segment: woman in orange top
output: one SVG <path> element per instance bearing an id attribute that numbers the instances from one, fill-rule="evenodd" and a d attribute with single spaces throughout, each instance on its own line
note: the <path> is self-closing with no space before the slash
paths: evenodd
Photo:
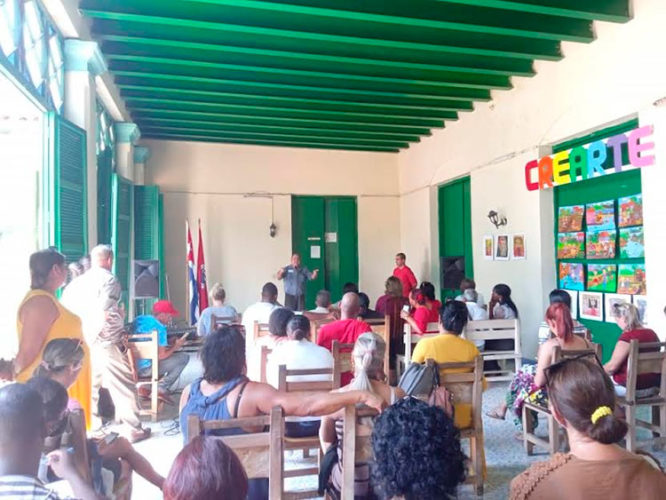
<path id="1" fill-rule="evenodd" d="M 62 306 L 56 298 L 55 293 L 63 284 L 67 276 L 65 256 L 52 248 L 33 253 L 30 257 L 31 288 L 19 307 L 17 318 L 17 326 L 19 349 L 13 363 L 16 381 L 27 382 L 41 361 L 42 353 L 47 343 L 56 338 L 73 338 L 81 341 L 85 354 L 82 367 L 79 376 L 68 392 L 70 397 L 81 403 L 86 419 L 86 425 L 90 426 L 91 394 L 91 383 L 89 351 L 83 337 L 80 318 Z"/>

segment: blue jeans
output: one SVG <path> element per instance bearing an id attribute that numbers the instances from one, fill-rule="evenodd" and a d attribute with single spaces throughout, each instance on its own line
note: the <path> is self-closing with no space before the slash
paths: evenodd
<path id="1" fill-rule="evenodd" d="M 167 358 L 159 361 L 158 374 L 160 378 L 159 388 L 162 390 L 167 390 L 174 384 L 189 361 L 189 355 L 183 352 L 176 352 Z M 150 377 L 152 372 L 152 367 L 148 365 L 148 367 L 140 369 L 138 373 L 140 377 Z"/>

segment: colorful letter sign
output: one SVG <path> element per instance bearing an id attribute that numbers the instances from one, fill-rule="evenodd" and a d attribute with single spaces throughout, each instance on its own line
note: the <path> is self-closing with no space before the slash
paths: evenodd
<path id="1" fill-rule="evenodd" d="M 649 153 L 654 149 L 654 142 L 645 142 L 653 133 L 653 126 L 649 125 L 635 129 L 627 134 L 619 134 L 600 141 L 596 141 L 585 146 L 579 146 L 567 151 L 563 151 L 528 162 L 525 166 L 525 181 L 528 191 L 544 189 L 620 172 L 627 169 L 649 166 L 655 164 L 655 156 Z M 628 155 L 629 164 L 624 164 L 622 152 L 625 143 Z M 612 168 L 604 169 L 606 162 L 612 157 Z"/>

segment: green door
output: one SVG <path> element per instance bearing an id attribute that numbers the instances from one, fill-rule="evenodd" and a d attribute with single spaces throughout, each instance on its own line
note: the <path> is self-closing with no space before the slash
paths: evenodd
<path id="1" fill-rule="evenodd" d="M 128 304 L 131 257 L 133 234 L 133 186 L 132 182 L 115 173 L 112 177 L 111 228 L 111 244 L 114 252 L 113 271 L 122 286 L 123 298 L 126 308 Z"/>
<path id="2" fill-rule="evenodd" d="M 440 283 L 441 295 L 443 299 L 456 296 L 459 292 L 460 281 L 465 277 L 473 278 L 473 261 L 471 223 L 471 211 L 470 178 L 466 177 L 441 186 L 438 191 L 439 252 L 440 260 Z"/>
<path id="3" fill-rule="evenodd" d="M 357 215 L 356 198 L 350 197 L 292 196 L 292 243 L 293 251 L 301 255 L 303 265 L 311 270 L 320 269 L 317 279 L 309 282 L 306 289 L 306 309 L 313 309 L 316 293 L 321 289 L 330 290 L 333 302 L 340 300 L 342 287 L 347 282 L 358 283 L 358 252 Z"/>

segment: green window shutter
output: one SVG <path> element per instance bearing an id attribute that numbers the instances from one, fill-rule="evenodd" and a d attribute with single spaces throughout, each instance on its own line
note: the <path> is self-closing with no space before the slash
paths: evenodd
<path id="1" fill-rule="evenodd" d="M 66 255 L 68 262 L 77 260 L 87 253 L 88 248 L 86 142 L 86 134 L 84 130 L 58 116 L 51 111 L 48 115 L 49 131 L 48 182 L 48 191 L 47 195 L 49 211 L 47 219 L 49 223 L 48 242 Z"/>
<path id="2" fill-rule="evenodd" d="M 99 243 L 104 244 L 110 243 L 111 239 L 111 211 L 113 164 L 113 153 L 111 148 L 106 148 L 97 155 L 97 216 L 98 238 Z"/>
<path id="3" fill-rule="evenodd" d="M 111 242 L 114 253 L 114 267 L 113 271 L 121 283 L 125 302 L 128 296 L 131 259 L 133 214 L 133 186 L 132 182 L 114 173 L 112 176 L 112 190 L 111 219 L 112 223 L 111 238 Z"/>
<path id="4" fill-rule="evenodd" d="M 164 195 L 160 193 L 159 195 L 158 208 L 158 221 L 159 243 L 159 247 L 160 277 L 160 297 L 167 297 L 166 282 L 165 244 L 164 237 Z"/>
<path id="5" fill-rule="evenodd" d="M 135 244 L 134 249 L 134 258 L 138 260 L 160 260 L 160 296 L 164 296 L 164 290 L 165 286 L 164 273 L 162 217 L 162 197 L 157 186 L 147 185 L 141 186 L 134 186 L 134 195 L 135 199 L 134 210 L 134 216 L 135 220 L 134 231 Z M 148 300 L 136 307 L 149 307 L 153 301 Z"/>

